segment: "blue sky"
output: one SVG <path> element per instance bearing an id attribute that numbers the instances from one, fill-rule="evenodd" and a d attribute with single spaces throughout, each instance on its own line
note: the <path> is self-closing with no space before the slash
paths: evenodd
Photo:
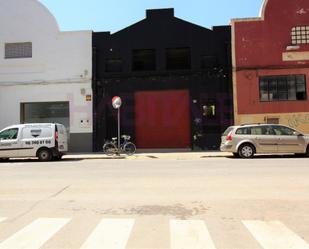
<path id="1" fill-rule="evenodd" d="M 55 16 L 62 31 L 78 30 L 110 31 L 115 32 L 128 26 L 144 18 L 146 9 L 160 8 L 175 8 L 175 16 L 193 23 L 209 28 L 213 26 L 229 24 L 231 18 L 255 17 L 259 16 L 260 9 L 264 0 L 175 0 L 174 0 L 40 0 L 51 12 Z"/>

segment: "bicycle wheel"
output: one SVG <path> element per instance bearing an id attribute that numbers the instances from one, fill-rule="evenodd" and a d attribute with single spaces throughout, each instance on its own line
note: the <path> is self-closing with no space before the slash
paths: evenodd
<path id="1" fill-rule="evenodd" d="M 124 153 L 128 155 L 132 155 L 134 154 L 136 150 L 136 146 L 131 142 L 127 142 L 124 146 L 123 151 L 126 152 Z"/>
<path id="2" fill-rule="evenodd" d="M 111 156 L 109 155 L 113 155 L 117 153 L 117 149 L 115 145 L 113 143 L 109 142 L 108 142 L 104 144 L 103 148 L 103 152 L 108 155 Z"/>

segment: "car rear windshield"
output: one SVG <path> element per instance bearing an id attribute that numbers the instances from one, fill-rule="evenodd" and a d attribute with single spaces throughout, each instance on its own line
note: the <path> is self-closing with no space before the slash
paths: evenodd
<path id="1" fill-rule="evenodd" d="M 222 135 L 225 136 L 227 136 L 230 132 L 231 131 L 234 129 L 234 126 L 231 126 L 227 128 Z"/>

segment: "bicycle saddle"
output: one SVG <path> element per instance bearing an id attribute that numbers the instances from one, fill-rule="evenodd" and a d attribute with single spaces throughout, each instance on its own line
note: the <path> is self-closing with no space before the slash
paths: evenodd
<path id="1" fill-rule="evenodd" d="M 130 136 L 126 135 L 122 135 L 122 138 L 126 140 L 129 140 L 130 138 Z"/>
<path id="2" fill-rule="evenodd" d="M 113 137 L 112 140 L 115 141 L 117 140 L 117 137 Z"/>

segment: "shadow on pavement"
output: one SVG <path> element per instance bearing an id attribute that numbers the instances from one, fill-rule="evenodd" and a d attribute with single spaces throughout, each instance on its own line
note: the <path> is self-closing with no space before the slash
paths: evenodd
<path id="1" fill-rule="evenodd" d="M 9 164 L 18 163 L 44 163 L 35 158 L 28 158 L 26 159 L 14 159 L 4 160 L 0 160 L 0 164 L 5 163 L 11 163 Z M 79 159 L 75 158 L 71 159 L 71 158 L 69 159 L 55 160 L 44 162 L 45 163 L 62 162 L 78 161 L 82 161 L 84 159 Z"/>
<path id="2" fill-rule="evenodd" d="M 289 155 L 256 155 L 252 158 L 248 159 L 244 159 L 239 157 L 230 156 L 226 156 L 226 158 L 231 159 L 237 159 L 246 160 L 263 159 L 280 159 L 297 158 L 307 158 L 309 159 L 308 157 L 301 155 L 287 154 Z"/>

